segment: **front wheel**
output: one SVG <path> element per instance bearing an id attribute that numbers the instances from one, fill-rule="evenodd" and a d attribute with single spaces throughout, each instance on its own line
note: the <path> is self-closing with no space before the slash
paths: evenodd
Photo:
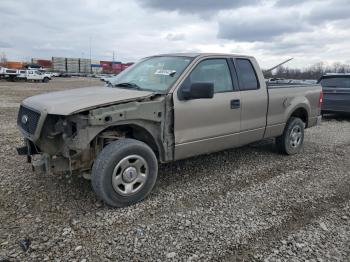
<path id="1" fill-rule="evenodd" d="M 276 138 L 276 145 L 280 152 L 285 154 L 290 155 L 296 154 L 300 152 L 303 146 L 304 138 L 304 122 L 299 118 L 295 117 L 291 117 L 288 121 L 285 127 L 283 134 L 279 137 Z"/>
<path id="2" fill-rule="evenodd" d="M 45 77 L 42 81 L 45 83 L 49 82 L 49 78 Z"/>
<path id="3" fill-rule="evenodd" d="M 157 159 L 154 153 L 150 147 L 144 143 L 140 141 L 132 139 L 121 139 L 111 143 L 103 149 L 97 157 L 93 165 L 91 178 L 92 182 L 92 186 L 97 196 L 107 204 L 114 207 L 123 207 L 131 205 L 144 199 L 151 191 L 157 179 L 158 167 Z"/>

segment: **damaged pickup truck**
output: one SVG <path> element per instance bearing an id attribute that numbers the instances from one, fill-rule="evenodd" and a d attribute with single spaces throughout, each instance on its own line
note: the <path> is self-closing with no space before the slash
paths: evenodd
<path id="1" fill-rule="evenodd" d="M 38 95 L 25 99 L 21 104 L 18 116 L 18 126 L 25 139 L 25 145 L 16 149 L 20 155 L 26 155 L 36 171 L 58 174 L 79 174 L 91 179 L 93 188 L 98 197 L 110 206 L 119 207 L 128 206 L 144 199 L 151 191 L 156 181 L 158 170 L 158 163 L 163 163 L 240 146 L 267 138 L 275 137 L 278 149 L 285 154 L 296 154 L 302 150 L 304 138 L 304 129 L 314 126 L 320 121 L 320 111 L 322 100 L 321 85 L 280 84 L 267 86 L 263 75 L 254 57 L 225 54 L 169 54 L 149 57 L 145 58 L 117 76 L 111 87 L 94 87 L 75 89 Z M 39 158 L 31 159 L 34 154 L 40 154 Z"/>

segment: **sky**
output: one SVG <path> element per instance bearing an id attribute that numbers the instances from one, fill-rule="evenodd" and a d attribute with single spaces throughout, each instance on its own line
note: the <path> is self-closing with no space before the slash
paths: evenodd
<path id="1" fill-rule="evenodd" d="M 350 0 L 180 0 L 64 0 L 0 0 L 0 54 L 5 53 L 8 60 L 25 61 L 31 58 L 49 59 L 53 56 L 89 58 L 91 45 L 91 58 L 98 60 L 112 60 L 114 51 L 115 61 L 135 61 L 143 57 L 156 54 L 176 52 L 211 52 L 241 54 L 255 56 L 262 67 L 267 68 L 293 56 L 293 61 L 288 64 L 292 67 L 305 67 L 319 62 L 332 63 L 336 62 L 350 63 Z"/>

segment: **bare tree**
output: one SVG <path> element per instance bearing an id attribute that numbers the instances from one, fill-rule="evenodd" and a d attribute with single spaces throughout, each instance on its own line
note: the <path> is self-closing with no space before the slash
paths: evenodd
<path id="1" fill-rule="evenodd" d="M 344 64 L 338 62 L 328 66 L 325 63 L 321 62 L 308 67 L 302 69 L 298 68 L 291 68 L 282 66 L 276 69 L 274 73 L 266 72 L 265 77 L 268 78 L 275 77 L 275 78 L 298 79 L 318 79 L 326 73 L 350 73 L 350 65 Z"/>

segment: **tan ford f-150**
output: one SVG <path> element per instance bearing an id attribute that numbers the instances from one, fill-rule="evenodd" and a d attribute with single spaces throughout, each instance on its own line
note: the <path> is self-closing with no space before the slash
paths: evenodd
<path id="1" fill-rule="evenodd" d="M 304 138 L 304 129 L 317 125 L 320 120 L 320 109 L 322 101 L 321 85 L 284 84 L 267 86 L 261 70 L 254 57 L 225 54 L 169 54 L 149 57 L 145 58 L 117 76 L 110 87 L 90 87 L 43 94 L 27 98 L 21 104 L 18 115 L 18 126 L 25 139 L 25 145 L 16 149 L 19 154 L 27 156 L 34 169 L 45 173 L 64 174 L 79 174 L 91 179 L 93 188 L 98 197 L 110 206 L 119 207 L 128 206 L 145 198 L 151 191 L 156 181 L 159 162 L 163 163 L 240 146 L 267 138 L 276 138 L 277 149 L 286 154 L 296 154 L 302 150 Z M 41 155 L 32 159 L 32 155 Z"/>

